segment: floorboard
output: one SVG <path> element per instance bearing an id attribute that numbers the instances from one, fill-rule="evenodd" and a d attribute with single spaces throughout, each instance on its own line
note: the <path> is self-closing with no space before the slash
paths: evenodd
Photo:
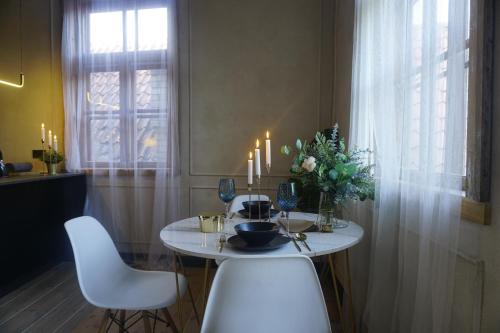
<path id="1" fill-rule="evenodd" d="M 104 311 L 87 303 L 80 291 L 73 263 L 63 263 L 42 274 L 28 283 L 0 299 L 0 332 L 47 333 L 51 332 L 66 333 L 70 332 L 81 333 L 96 332 Z M 199 310 L 202 306 L 202 292 L 203 268 L 197 267 L 186 267 L 186 274 Z M 187 291 L 182 300 L 182 319 L 185 324 L 184 332 L 189 333 L 199 332 L 199 326 L 196 321 Z M 331 283 L 327 278 L 323 283 L 325 297 L 331 318 L 337 317 Z M 178 305 L 175 304 L 168 309 L 180 329 Z M 172 331 L 162 323 L 157 323 L 155 333 L 169 333 Z M 143 324 L 140 320 L 136 325 L 129 330 L 130 333 L 143 333 Z M 118 333 L 117 327 L 112 327 L 109 332 Z M 215 272 L 214 268 L 211 273 L 211 279 Z M 332 328 L 339 327 L 332 323 Z"/>

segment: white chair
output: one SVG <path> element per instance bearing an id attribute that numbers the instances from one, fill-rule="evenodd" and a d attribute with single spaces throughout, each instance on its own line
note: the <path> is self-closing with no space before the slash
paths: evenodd
<path id="1" fill-rule="evenodd" d="M 67 221 L 65 227 L 70 239 L 73 250 L 79 284 L 85 299 L 94 306 L 106 309 L 99 332 L 104 332 L 109 320 L 117 324 L 121 332 L 127 330 L 126 324 L 127 320 L 125 311 L 130 310 L 135 312 L 132 317 L 138 314 L 142 315 L 145 331 L 151 332 L 150 317 L 165 322 L 174 332 L 178 332 L 174 321 L 166 307 L 176 303 L 177 295 L 176 272 L 145 271 L 134 269 L 125 264 L 116 249 L 112 240 L 107 232 L 97 220 L 91 217 L 85 216 Z M 180 296 L 185 292 L 187 284 L 186 278 L 179 274 L 178 281 Z M 165 317 L 165 321 L 157 316 L 157 312 L 147 311 L 160 309 Z M 120 315 L 118 320 L 118 310 Z"/>
<path id="2" fill-rule="evenodd" d="M 308 257 L 298 255 L 289 257 L 272 257 L 228 259 L 222 262 L 216 274 L 210 293 L 202 326 L 201 333 L 258 333 L 331 332 L 327 310 L 320 284 L 312 262 Z"/>
<path id="3" fill-rule="evenodd" d="M 249 195 L 239 195 L 235 197 L 231 203 L 229 210 L 230 213 L 236 213 L 240 210 L 244 209 L 243 202 L 245 201 L 249 201 Z M 260 200 L 263 201 L 269 201 L 269 197 L 267 195 L 261 194 L 260 196 Z M 259 200 L 259 196 L 256 194 L 252 194 L 250 197 L 252 202 L 253 201 Z"/>

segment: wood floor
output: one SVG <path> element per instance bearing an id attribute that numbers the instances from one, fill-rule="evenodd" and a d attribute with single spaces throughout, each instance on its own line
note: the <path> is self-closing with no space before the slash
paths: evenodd
<path id="1" fill-rule="evenodd" d="M 76 272 L 73 263 L 62 263 L 0 299 L 0 332 L 34 332 L 38 333 L 51 332 L 75 332 L 80 333 L 97 332 L 104 310 L 95 307 L 87 303 L 81 293 L 76 276 Z M 186 274 L 192 288 L 195 299 L 198 299 L 198 308 L 201 309 L 201 293 L 203 274 L 203 269 L 196 267 L 186 267 Z M 186 318 L 190 317 L 185 326 L 184 332 L 199 332 L 199 327 L 196 322 L 189 299 L 186 293 L 182 303 L 182 321 L 186 323 Z M 332 288 L 324 287 L 325 297 L 329 310 L 334 312 Z M 173 305 L 169 310 L 179 326 L 178 305 Z M 130 329 L 130 333 L 143 332 L 143 326 L 141 322 Z M 159 322 L 156 327 L 155 332 L 172 332 Z M 108 332 L 118 332 L 117 327 L 112 327 Z M 332 328 L 339 326 L 332 323 Z"/>

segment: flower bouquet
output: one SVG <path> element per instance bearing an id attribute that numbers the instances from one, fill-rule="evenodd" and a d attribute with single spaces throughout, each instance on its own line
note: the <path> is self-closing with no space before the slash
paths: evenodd
<path id="1" fill-rule="evenodd" d="M 331 130 L 328 137 L 323 133 L 317 132 L 314 139 L 310 142 L 297 139 L 295 146 L 296 151 L 290 171 L 293 179 L 297 181 L 303 190 L 314 191 L 320 194 L 319 207 L 319 226 L 322 231 L 327 231 L 344 226 L 338 219 L 342 206 L 349 200 L 364 200 L 368 198 L 373 199 L 374 193 L 373 166 L 365 162 L 369 150 L 354 149 L 348 150 L 345 146 L 344 138 L 339 138 L 337 124 Z M 294 149 L 287 145 L 283 145 L 280 152 L 285 155 L 291 155 Z"/>

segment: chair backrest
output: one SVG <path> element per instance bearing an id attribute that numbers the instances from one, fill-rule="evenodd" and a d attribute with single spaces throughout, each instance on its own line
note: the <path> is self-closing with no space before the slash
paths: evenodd
<path id="1" fill-rule="evenodd" d="M 221 333 L 238 332 L 242 333 L 249 332 L 257 333 L 262 332 L 271 332 L 275 333 L 286 332 L 331 332 L 327 310 L 320 284 L 312 262 L 308 257 L 298 255 L 289 257 L 269 257 L 228 259 L 222 262 L 217 271 L 210 293 L 205 313 L 201 332 L 216 332 Z"/>
<path id="2" fill-rule="evenodd" d="M 100 306 L 99 301 L 113 286 L 115 281 L 119 281 L 120 277 L 125 274 L 128 268 L 121 258 L 112 240 L 107 232 L 104 228 L 94 217 L 82 216 L 65 222 L 65 228 L 68 234 L 73 250 L 79 283 L 80 287 L 85 298 L 93 305 Z"/>
<path id="3" fill-rule="evenodd" d="M 233 212 L 236 213 L 240 210 L 244 209 L 243 202 L 245 201 L 249 201 L 249 197 L 249 195 L 239 195 L 235 197 L 231 203 L 229 210 L 229 212 Z M 267 195 L 261 194 L 260 196 L 260 200 L 263 201 L 269 201 L 269 197 Z M 250 197 L 252 202 L 253 201 L 259 200 L 259 196 L 257 194 L 252 194 Z"/>

